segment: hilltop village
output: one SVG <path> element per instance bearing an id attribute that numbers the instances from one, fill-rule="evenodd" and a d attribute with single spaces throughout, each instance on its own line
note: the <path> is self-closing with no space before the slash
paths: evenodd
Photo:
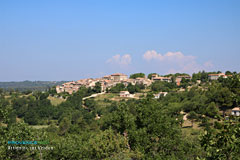
<path id="1" fill-rule="evenodd" d="M 186 74 L 180 75 L 175 77 L 166 75 L 167 76 L 160 76 L 157 74 L 153 74 L 149 77 L 143 76 L 145 77 L 129 78 L 126 74 L 120 73 L 114 73 L 116 74 L 107 75 L 101 78 L 97 78 L 95 79 L 91 78 L 85 79 L 81 79 L 77 81 L 73 81 L 65 83 L 61 85 L 56 86 L 56 92 L 59 93 L 66 92 L 70 94 L 71 94 L 78 91 L 78 90 L 81 86 L 85 86 L 87 88 L 92 88 L 97 84 L 95 83 L 100 83 L 101 85 L 101 92 L 104 92 L 112 87 L 117 86 L 115 85 L 121 83 L 126 86 L 129 84 L 135 85 L 138 84 L 142 84 L 146 87 L 150 86 L 153 82 L 159 81 L 170 82 L 175 82 L 177 86 L 180 86 L 181 84 L 182 79 L 189 80 L 193 79 L 190 75 Z M 220 77 L 226 78 L 233 75 L 226 75 L 223 73 L 217 73 L 213 74 L 208 74 L 208 79 L 211 80 L 216 80 Z M 197 79 L 197 83 L 201 83 L 201 81 Z"/>
<path id="2" fill-rule="evenodd" d="M 134 79 L 132 78 L 128 78 L 128 76 L 122 73 L 116 73 L 114 74 L 105 76 L 101 78 L 92 79 L 92 78 L 87 79 L 83 79 L 76 81 L 68 82 L 61 85 L 56 86 L 56 92 L 59 93 L 66 92 L 70 94 L 71 94 L 77 91 L 82 86 L 84 86 L 88 88 L 90 87 L 91 88 L 95 86 L 97 82 L 101 84 L 101 90 L 102 92 L 106 91 L 107 87 L 109 89 L 112 87 L 116 86 L 116 84 L 121 83 L 125 85 L 126 86 L 129 84 L 135 85 L 138 84 L 142 84 L 146 87 L 150 86 L 153 82 L 160 81 L 170 82 L 175 81 L 177 85 L 180 85 L 182 79 L 184 78 L 190 80 L 191 80 L 191 76 L 187 75 L 177 76 L 174 81 L 173 76 L 160 76 L 157 74 L 152 74 L 150 79 L 145 76 L 143 77 L 138 77 Z"/>

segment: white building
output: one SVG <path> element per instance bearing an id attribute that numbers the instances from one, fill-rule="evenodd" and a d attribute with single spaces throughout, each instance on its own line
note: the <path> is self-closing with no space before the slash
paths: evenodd
<path id="1" fill-rule="evenodd" d="M 127 91 L 120 91 L 120 95 L 119 93 L 120 97 L 126 97 L 133 98 L 134 96 L 135 95 L 131 94 Z"/>
<path id="2" fill-rule="evenodd" d="M 161 95 L 165 96 L 169 93 L 167 92 L 159 92 L 158 94 L 154 94 L 154 98 L 157 99 L 159 99 Z"/>
<path id="3" fill-rule="evenodd" d="M 234 109 L 233 107 L 231 114 L 234 116 L 239 116 L 240 114 L 240 107 L 235 107 Z"/>
<path id="4" fill-rule="evenodd" d="M 231 75 L 225 75 L 224 73 L 221 73 L 217 74 L 209 74 L 208 77 L 210 80 L 216 80 L 220 77 L 227 78 L 230 76 L 233 76 Z"/>

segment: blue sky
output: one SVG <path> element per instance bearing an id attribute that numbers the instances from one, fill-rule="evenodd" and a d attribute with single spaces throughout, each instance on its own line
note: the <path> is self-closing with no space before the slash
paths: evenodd
<path id="1" fill-rule="evenodd" d="M 139 72 L 149 73 L 154 72 L 161 74 L 180 72 L 192 73 L 200 70 L 213 71 L 224 71 L 228 70 L 240 72 L 240 67 L 239 62 L 240 56 L 239 52 L 240 48 L 240 0 L 203 0 L 199 1 L 193 0 L 150 0 L 146 1 L 136 0 L 121 0 L 117 1 L 97 0 L 80 1 L 68 0 L 40 0 L 36 1 L 28 0 L 1 0 L 0 6 L 0 81 L 43 80 L 77 80 L 82 78 L 97 77 L 117 72 L 128 74 Z"/>

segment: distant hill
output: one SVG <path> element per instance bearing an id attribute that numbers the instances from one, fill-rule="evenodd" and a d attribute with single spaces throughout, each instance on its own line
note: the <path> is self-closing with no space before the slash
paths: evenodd
<path id="1" fill-rule="evenodd" d="M 34 90 L 43 91 L 54 86 L 59 85 L 60 85 L 67 82 L 68 81 L 24 81 L 20 82 L 0 82 L 0 88 L 4 89 L 5 90 L 17 90 L 21 91 Z"/>

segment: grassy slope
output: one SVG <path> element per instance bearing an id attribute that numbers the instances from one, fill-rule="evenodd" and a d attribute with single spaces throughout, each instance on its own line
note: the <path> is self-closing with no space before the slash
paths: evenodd
<path id="1" fill-rule="evenodd" d="M 58 98 L 50 96 L 47 98 L 50 100 L 52 105 L 56 106 L 60 104 L 65 101 L 67 100 L 59 98 Z"/>

